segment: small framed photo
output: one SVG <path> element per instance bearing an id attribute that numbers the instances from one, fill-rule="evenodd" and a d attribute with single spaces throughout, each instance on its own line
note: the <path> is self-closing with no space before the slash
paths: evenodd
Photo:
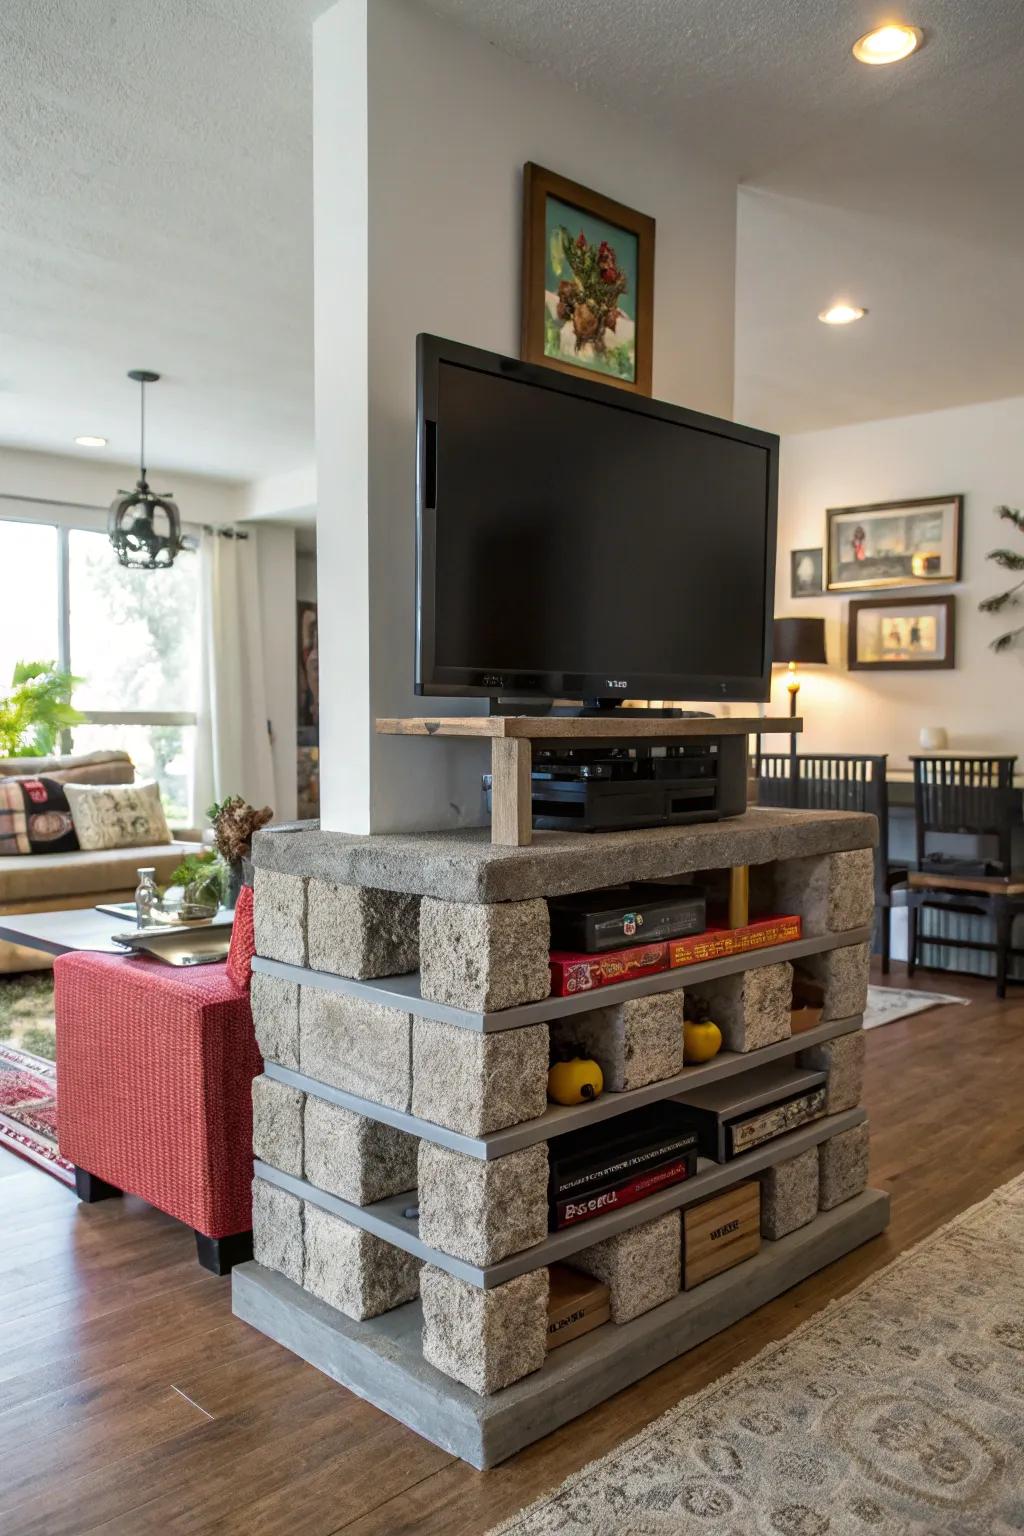
<path id="1" fill-rule="evenodd" d="M 823 591 L 823 550 L 821 547 L 791 551 L 791 597 L 796 598 L 821 595 Z"/>
<path id="2" fill-rule="evenodd" d="M 829 591 L 869 590 L 959 581 L 963 498 L 960 494 L 905 501 L 827 510 L 827 586 Z"/>
<path id="3" fill-rule="evenodd" d="M 851 670 L 924 670 L 953 669 L 955 665 L 955 599 L 952 595 L 932 597 L 894 597 L 852 600 L 850 604 L 848 640 L 848 665 Z"/>
<path id="4" fill-rule="evenodd" d="M 586 373 L 617 387 L 650 396 L 652 387 L 655 220 L 535 164 L 525 164 L 523 182 L 522 359 L 570 373 Z"/>

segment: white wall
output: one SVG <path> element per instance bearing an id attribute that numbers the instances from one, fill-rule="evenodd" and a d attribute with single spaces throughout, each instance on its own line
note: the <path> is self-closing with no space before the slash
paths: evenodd
<path id="1" fill-rule="evenodd" d="M 995 656 L 988 643 L 1012 624 L 1012 618 L 978 613 L 979 600 L 1010 585 L 1009 575 L 985 560 L 986 552 L 1003 544 L 1023 550 L 1019 535 L 991 513 L 996 504 L 1024 505 L 1024 397 L 786 437 L 781 452 L 779 545 L 776 614 L 826 615 L 830 669 L 805 669 L 799 705 L 808 725 L 803 741 L 805 749 L 883 752 L 902 762 L 917 748 L 921 726 L 945 726 L 952 748 L 1024 753 L 1024 650 Z M 888 675 L 846 671 L 846 626 L 849 602 L 841 595 L 790 600 L 789 551 L 824 544 L 826 508 L 959 492 L 964 494 L 962 582 L 936 589 L 956 595 L 956 670 Z M 784 681 L 777 675 L 773 695 L 776 709 L 785 709 Z"/>
<path id="2" fill-rule="evenodd" d="M 701 163 L 698 151 L 633 116 L 620 116 L 405 0 L 341 0 L 314 27 L 314 125 L 319 581 L 332 600 L 320 602 L 322 808 L 324 825 L 351 831 L 438 827 L 481 819 L 481 750 L 471 745 L 375 738 L 372 717 L 423 712 L 413 693 L 414 510 L 414 337 L 426 330 L 514 356 L 518 354 L 522 163 L 532 159 L 656 217 L 657 226 L 655 297 L 654 394 L 721 415 L 731 414 L 736 190 L 730 177 Z M 432 700 L 431 712 L 466 712 L 473 704 Z M 361 296 L 369 291 L 366 332 Z"/>

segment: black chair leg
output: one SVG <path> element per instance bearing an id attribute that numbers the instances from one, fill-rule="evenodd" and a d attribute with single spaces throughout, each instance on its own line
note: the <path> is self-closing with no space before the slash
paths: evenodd
<path id="1" fill-rule="evenodd" d="M 908 935 L 907 968 L 909 976 L 913 976 L 915 972 L 917 956 L 918 928 L 918 907 L 911 901 L 908 905 Z"/>
<path id="2" fill-rule="evenodd" d="M 234 1265 L 253 1258 L 253 1240 L 251 1230 L 214 1239 L 196 1230 L 195 1234 L 198 1263 L 216 1275 L 227 1275 Z"/>
<path id="3" fill-rule="evenodd" d="M 994 906 L 994 912 L 996 935 L 996 994 L 998 999 L 1004 999 L 1006 995 L 1007 975 L 1012 922 L 1012 913 L 1005 901 L 997 900 Z"/>
<path id="4" fill-rule="evenodd" d="M 881 968 L 882 974 L 889 975 L 890 967 L 892 904 L 887 904 L 879 909 L 879 915 L 881 931 Z"/>
<path id="5" fill-rule="evenodd" d="M 84 1203 L 92 1203 L 122 1195 L 121 1190 L 87 1170 L 75 1165 L 75 1186 L 78 1199 Z"/>

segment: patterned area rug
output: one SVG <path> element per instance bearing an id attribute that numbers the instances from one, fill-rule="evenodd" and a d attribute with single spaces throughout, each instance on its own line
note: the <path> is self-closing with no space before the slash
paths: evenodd
<path id="1" fill-rule="evenodd" d="M 1024 1175 L 965 1213 L 757 1357 L 669 1411 L 636 1437 L 494 1531 L 491 1536 L 733 1536 L 1004 1536 L 1024 1530 Z"/>
<path id="2" fill-rule="evenodd" d="M 74 1184 L 74 1169 L 58 1152 L 56 1129 L 56 1043 L 52 975 L 48 972 L 0 978 L 0 1144 L 38 1165 L 66 1184 Z"/>
<path id="3" fill-rule="evenodd" d="M 968 1005 L 969 999 L 960 996 L 889 987 L 869 986 L 863 1029 L 872 1029 L 938 1007 L 953 1004 Z"/>

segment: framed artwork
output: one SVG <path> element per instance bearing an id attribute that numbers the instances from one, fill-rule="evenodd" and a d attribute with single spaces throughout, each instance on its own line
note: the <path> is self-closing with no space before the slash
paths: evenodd
<path id="1" fill-rule="evenodd" d="M 655 220 L 535 164 L 524 165 L 523 202 L 524 210 L 521 355 L 524 360 L 572 373 L 590 373 L 615 386 L 650 396 L 652 385 Z"/>
<path id="2" fill-rule="evenodd" d="M 791 551 L 791 598 L 820 595 L 823 591 L 823 548 L 815 548 Z"/>
<path id="3" fill-rule="evenodd" d="M 960 574 L 960 555 L 963 496 L 955 495 L 827 510 L 828 591 L 881 589 L 958 581 Z"/>
<path id="4" fill-rule="evenodd" d="M 921 670 L 953 669 L 955 665 L 955 598 L 950 595 L 930 598 L 907 596 L 852 600 L 849 613 L 848 663 L 851 670 Z"/>

